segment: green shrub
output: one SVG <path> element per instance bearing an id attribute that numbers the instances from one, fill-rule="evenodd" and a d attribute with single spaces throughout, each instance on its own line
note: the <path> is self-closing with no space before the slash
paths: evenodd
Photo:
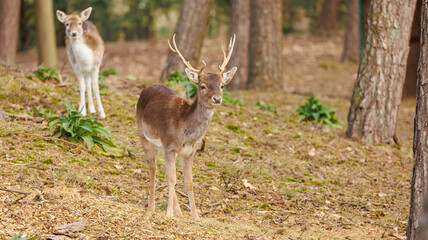
<path id="1" fill-rule="evenodd" d="M 227 88 L 223 88 L 223 101 L 225 104 L 232 105 L 236 105 L 238 102 L 240 106 L 246 105 L 243 99 L 239 98 L 232 98 L 230 92 L 225 89 Z"/>
<path id="2" fill-rule="evenodd" d="M 169 75 L 167 80 L 166 82 L 167 86 L 171 86 L 173 84 L 179 84 L 185 88 L 186 97 L 191 98 L 195 97 L 197 93 L 198 87 L 192 83 L 190 81 L 186 75 L 182 74 L 178 71 L 174 71 Z M 242 106 L 245 104 L 242 98 L 232 98 L 230 92 L 228 92 L 224 87 L 223 92 L 223 102 L 226 104 L 231 105 L 235 105 L 239 102 Z"/>
<path id="3" fill-rule="evenodd" d="M 197 86 L 190 82 L 189 78 L 186 75 L 182 74 L 178 71 L 173 71 L 168 77 L 166 82 L 168 86 L 171 86 L 173 84 L 179 84 L 185 88 L 186 97 L 188 98 L 192 98 L 196 96 L 198 88 L 197 87 Z"/>
<path id="4" fill-rule="evenodd" d="M 52 135 L 58 138 L 63 137 L 72 142 L 77 143 L 84 142 L 91 151 L 96 145 L 109 154 L 117 156 L 121 155 L 121 150 L 115 146 L 111 139 L 110 130 L 106 129 L 102 124 L 95 119 L 95 116 L 90 116 L 86 118 L 82 118 L 82 114 L 77 111 L 68 101 L 65 101 L 65 105 L 68 113 L 68 117 L 63 115 L 50 118 L 48 123 L 49 129 Z"/>
<path id="5" fill-rule="evenodd" d="M 261 110 L 273 112 L 276 112 L 276 110 L 274 106 L 268 104 L 266 105 L 263 104 L 259 101 L 258 101 L 254 103 L 254 107 L 255 107 Z"/>
<path id="6" fill-rule="evenodd" d="M 114 87 L 103 80 L 104 77 L 107 77 L 111 75 L 116 75 L 116 71 L 112 68 L 108 68 L 108 69 L 102 71 L 101 76 L 100 74 L 98 81 L 99 79 L 99 91 L 100 95 L 107 95 L 107 88 L 114 88 Z"/>
<path id="7" fill-rule="evenodd" d="M 315 99 L 314 95 L 312 94 L 308 99 L 307 97 L 305 104 L 301 105 L 295 109 L 295 114 L 299 115 L 299 121 L 315 121 L 319 123 L 329 125 L 327 126 L 332 126 L 335 124 L 340 124 L 339 120 L 335 117 L 335 110 L 332 108 L 328 108 L 323 106 L 319 101 L 319 99 Z"/>
<path id="8" fill-rule="evenodd" d="M 38 70 L 30 75 L 29 77 L 32 78 L 32 77 L 37 78 L 41 80 L 55 80 L 60 81 L 59 74 L 59 70 L 58 69 L 53 67 L 49 67 L 47 68 L 41 65 L 39 67 L 38 65 Z"/>

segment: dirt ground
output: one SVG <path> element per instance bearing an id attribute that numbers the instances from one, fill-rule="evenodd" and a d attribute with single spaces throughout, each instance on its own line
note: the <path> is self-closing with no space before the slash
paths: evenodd
<path id="1" fill-rule="evenodd" d="M 166 220 L 167 191 L 164 178 L 162 153 L 158 150 L 157 213 L 149 217 L 146 213 L 148 197 L 148 165 L 139 145 L 134 117 L 138 96 L 143 87 L 157 83 L 168 49 L 166 40 L 111 43 L 106 44 L 107 53 L 103 68 L 114 68 L 118 74 L 104 79 L 112 86 L 102 98 L 108 118 L 101 122 L 112 131 L 112 139 L 126 153 L 120 157 L 113 157 L 96 150 L 90 152 L 84 145 L 78 146 L 50 138 L 47 124 L 30 121 L 8 120 L 0 123 L 0 188 L 24 191 L 23 194 L 0 190 L 0 239 L 10 239 L 17 234 L 44 240 L 57 226 L 84 220 L 89 221 L 86 229 L 75 236 L 90 239 L 404 239 L 408 216 L 412 162 L 412 137 L 415 100 L 405 99 L 400 108 L 397 134 L 401 145 L 367 145 L 345 137 L 344 132 L 351 93 L 358 65 L 340 63 L 342 43 L 340 38 L 327 40 L 307 35 L 285 36 L 283 45 L 284 67 L 284 84 L 281 90 L 250 90 L 231 92 L 232 96 L 242 98 L 246 105 L 223 105 L 216 110 L 208 133 L 206 151 L 196 154 L 193 170 L 196 202 L 202 219 L 191 220 L 179 165 L 177 189 L 183 192 L 178 196 L 185 217 Z M 63 73 L 66 83 L 63 87 L 56 82 L 25 78 L 37 67 L 37 56 L 35 50 L 18 55 L 18 66 L 11 68 L 0 66 L 0 106 L 8 113 L 32 113 L 34 107 L 52 109 L 64 114 L 64 98 L 76 106 L 78 102 L 77 83 L 71 73 L 69 63 L 64 64 Z M 299 123 L 292 111 L 313 92 L 325 106 L 334 107 L 343 125 L 335 128 L 308 123 Z M 201 55 L 213 72 L 221 59 L 221 43 L 225 44 L 227 40 L 208 40 L 204 44 Z M 262 111 L 252 105 L 257 101 L 275 106 L 276 112 Z M 66 60 L 64 49 L 59 49 L 60 67 Z M 245 187 L 244 182 L 250 183 L 254 188 Z"/>

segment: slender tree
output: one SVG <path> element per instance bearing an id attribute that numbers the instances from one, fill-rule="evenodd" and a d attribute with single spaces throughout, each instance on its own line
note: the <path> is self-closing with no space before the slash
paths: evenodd
<path id="1" fill-rule="evenodd" d="M 55 66 L 57 65 L 57 53 L 55 32 L 54 21 L 55 20 L 52 0 L 36 0 L 36 15 L 37 31 L 38 45 L 39 59 L 39 63 L 48 67 Z"/>
<path id="2" fill-rule="evenodd" d="M 200 50 L 202 46 L 204 36 L 208 22 L 210 13 L 214 2 L 214 0 L 184 0 L 175 30 L 178 47 L 185 58 L 196 68 L 200 54 Z M 178 70 L 182 72 L 184 71 L 184 65 L 178 57 L 172 52 L 170 50 L 163 70 L 160 77 L 160 80 L 165 80 L 171 72 Z"/>
<path id="3" fill-rule="evenodd" d="M 358 138 L 369 143 L 377 142 L 388 143 L 388 144 L 397 143 L 396 134 L 396 125 L 399 105 L 401 101 L 402 91 L 406 70 L 406 65 L 409 48 L 410 29 L 416 4 L 416 0 L 397 0 L 393 1 L 371 0 L 366 27 L 366 37 L 365 44 L 356 82 L 354 86 L 353 94 L 348 115 L 348 125 L 346 133 L 348 137 Z"/>
<path id="4" fill-rule="evenodd" d="M 334 32 L 336 27 L 337 21 L 337 17 L 339 8 L 340 0 L 324 0 L 321 13 L 319 15 L 317 20 L 316 29 L 316 34 L 324 36 L 331 36 Z"/>
<path id="5" fill-rule="evenodd" d="M 229 63 L 229 66 L 237 66 L 238 68 L 237 72 L 234 77 L 233 81 L 226 88 L 233 90 L 246 88 L 248 80 L 249 54 L 250 28 L 250 0 L 231 0 L 231 35 L 236 34 L 236 43 L 234 48 L 234 52 Z"/>
<path id="6" fill-rule="evenodd" d="M 282 1 L 278 0 L 251 0 L 250 11 L 250 17 L 251 21 L 250 30 L 250 48 L 249 83 L 251 87 L 280 87 L 282 83 L 282 52 L 281 43 L 282 39 L 281 14 Z"/>
<path id="7" fill-rule="evenodd" d="M 411 181 L 411 191 L 410 210 L 407 234 L 407 240 L 417 240 L 427 239 L 427 235 L 422 236 L 424 229 L 427 230 L 427 220 L 428 186 L 428 100 L 427 98 L 428 90 L 426 86 L 428 82 L 428 26 L 428 2 L 423 1 L 422 8 L 422 16 L 421 47 L 417 77 L 417 93 L 416 114 L 414 122 L 414 135 L 413 146 L 414 160 L 413 175 Z M 424 214 L 425 216 L 425 224 L 421 219 Z"/>
<path id="8" fill-rule="evenodd" d="M 13 64 L 15 61 L 17 49 L 18 41 L 19 29 L 19 25 L 20 9 L 21 1 L 17 0 L 0 0 L 0 46 L 0 60 L 7 64 Z"/>
<path id="9" fill-rule="evenodd" d="M 358 62 L 359 56 L 359 36 L 360 38 L 359 29 L 359 0 L 348 0 L 348 13 L 346 29 L 344 47 L 342 58 L 342 62 Z"/>

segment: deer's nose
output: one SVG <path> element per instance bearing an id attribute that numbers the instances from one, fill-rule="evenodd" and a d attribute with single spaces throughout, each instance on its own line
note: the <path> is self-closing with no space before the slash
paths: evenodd
<path id="1" fill-rule="evenodd" d="M 77 36 L 77 32 L 76 31 L 72 31 L 71 34 L 71 36 L 76 37 Z"/>
<path id="2" fill-rule="evenodd" d="M 222 99 L 222 97 L 220 96 L 216 96 L 212 97 L 212 100 L 216 103 L 221 103 Z"/>

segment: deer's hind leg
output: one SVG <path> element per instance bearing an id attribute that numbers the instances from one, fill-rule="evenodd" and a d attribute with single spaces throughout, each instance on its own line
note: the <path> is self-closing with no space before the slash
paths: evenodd
<path id="1" fill-rule="evenodd" d="M 147 159 L 149 164 L 150 182 L 150 191 L 148 207 L 148 211 L 150 212 L 154 212 L 155 210 L 155 199 L 156 177 L 156 146 L 152 144 L 145 138 L 143 134 L 140 134 L 140 140 Z"/>

